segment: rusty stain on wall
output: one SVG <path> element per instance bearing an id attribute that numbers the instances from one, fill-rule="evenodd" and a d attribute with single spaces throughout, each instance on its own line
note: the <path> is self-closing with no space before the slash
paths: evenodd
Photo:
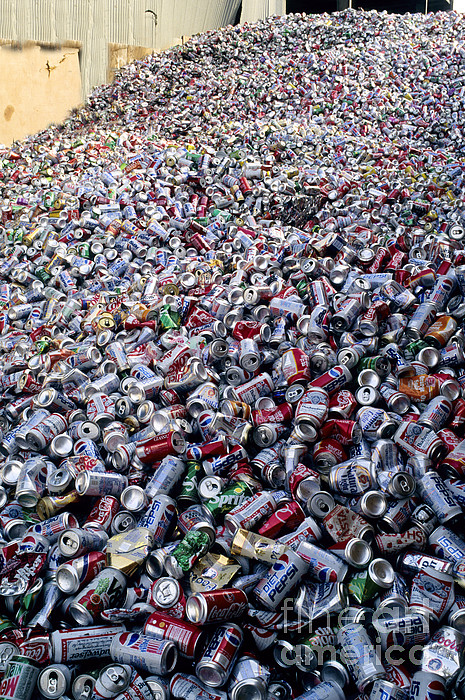
<path id="1" fill-rule="evenodd" d="M 81 82 L 79 60 L 79 49 L 67 47 L 57 48 L 43 47 L 29 44 L 23 47 L 4 45 L 0 45 L 0 74 L 5 77 L 0 82 L 0 104 L 3 108 L 0 112 L 0 142 L 9 146 L 13 140 L 18 140 L 47 127 L 52 123 L 59 123 L 67 117 L 72 109 L 81 103 Z"/>

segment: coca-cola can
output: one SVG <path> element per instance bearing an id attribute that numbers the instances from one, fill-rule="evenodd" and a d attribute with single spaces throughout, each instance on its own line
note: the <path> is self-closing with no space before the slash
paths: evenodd
<path id="1" fill-rule="evenodd" d="M 239 618 L 244 614 L 248 607 L 248 599 L 246 595 L 242 590 L 233 588 L 224 588 L 218 590 L 201 593 L 195 593 L 187 599 L 186 610 L 186 616 L 193 623 L 202 625 L 208 623 L 219 622 Z"/>

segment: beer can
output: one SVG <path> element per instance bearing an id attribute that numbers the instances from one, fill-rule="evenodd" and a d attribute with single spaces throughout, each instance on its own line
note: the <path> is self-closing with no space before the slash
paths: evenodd
<path id="1" fill-rule="evenodd" d="M 359 691 L 363 692 L 365 688 L 376 680 L 385 676 L 385 670 L 374 646 L 365 628 L 360 624 L 349 624 L 340 628 L 337 634 L 338 643 L 340 644 L 342 659 L 348 668 L 356 684 Z"/>

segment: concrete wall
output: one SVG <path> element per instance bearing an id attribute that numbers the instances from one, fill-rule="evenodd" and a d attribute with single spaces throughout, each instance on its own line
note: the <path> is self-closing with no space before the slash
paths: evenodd
<path id="1" fill-rule="evenodd" d="M 64 47 L 60 50 L 40 47 L 36 45 L 15 48 L 3 45 L 0 49 L 0 111 L 0 142 L 8 145 L 14 140 L 20 139 L 30 134 L 47 127 L 50 123 L 57 123 L 65 119 L 71 109 L 81 102 L 81 84 L 78 47 Z"/>

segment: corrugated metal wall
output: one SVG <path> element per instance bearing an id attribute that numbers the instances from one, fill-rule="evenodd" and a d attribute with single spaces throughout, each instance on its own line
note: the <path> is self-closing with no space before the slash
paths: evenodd
<path id="1" fill-rule="evenodd" d="M 79 44 L 83 100 L 93 87 L 107 81 L 108 51 L 109 44 L 132 45 L 160 50 L 180 42 L 182 37 L 224 26 L 233 22 L 242 0 L 0 0 L 0 40 L 21 43 L 31 41 L 40 43 L 63 44 L 74 42 Z M 260 0 L 262 5 L 270 0 Z"/>
<path id="2" fill-rule="evenodd" d="M 280 16 L 286 14 L 286 0 L 242 0 L 241 23 L 245 22 L 252 23 L 273 15 Z M 310 6 L 308 10 L 310 12 Z"/>

